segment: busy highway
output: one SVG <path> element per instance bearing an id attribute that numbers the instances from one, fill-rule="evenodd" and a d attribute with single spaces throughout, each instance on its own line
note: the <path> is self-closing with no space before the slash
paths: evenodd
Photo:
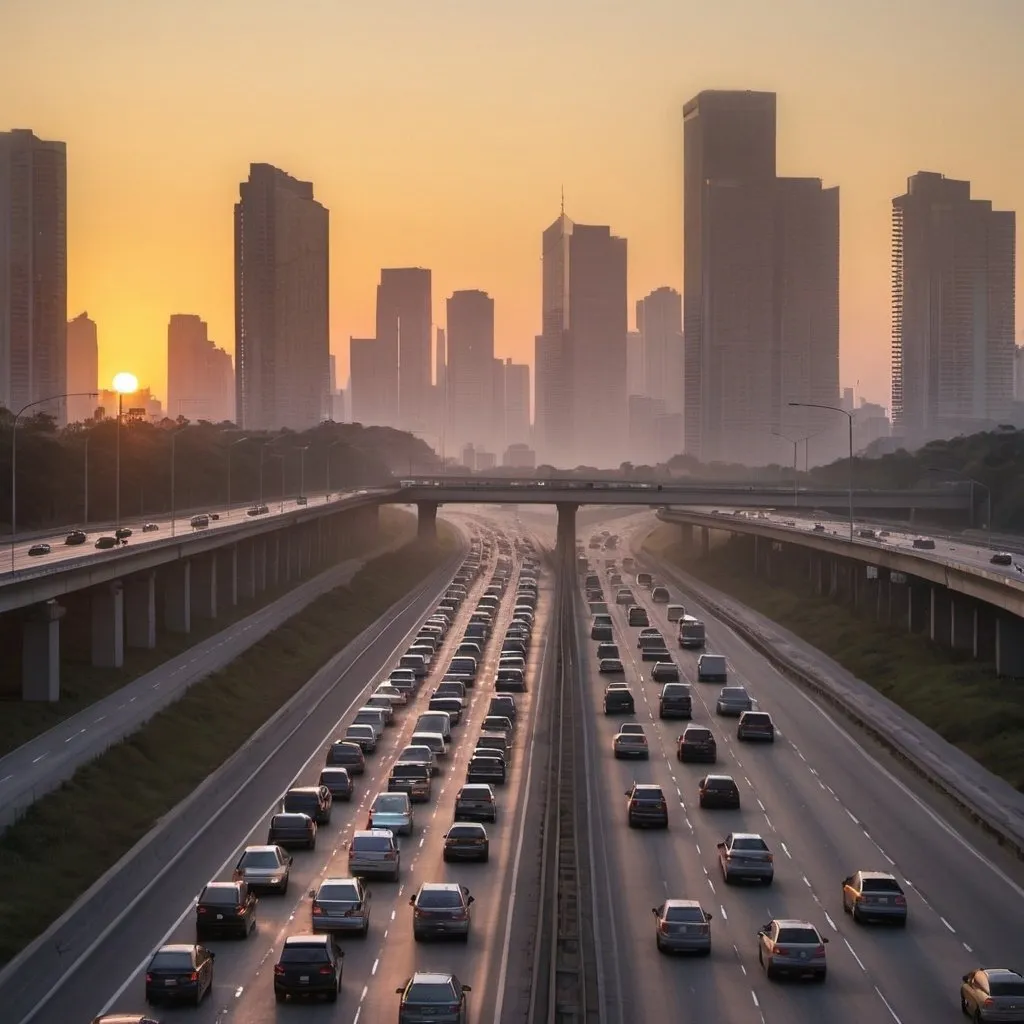
<path id="1" fill-rule="evenodd" d="M 928 1023 L 960 1018 L 960 976 L 982 966 L 1022 967 L 1024 950 L 1019 924 L 1024 908 L 1020 872 L 991 862 L 866 751 L 837 723 L 699 607 L 685 601 L 685 613 L 705 621 L 706 647 L 682 650 L 667 608 L 681 600 L 673 589 L 654 602 L 652 585 L 639 587 L 615 551 L 588 549 L 591 568 L 599 573 L 624 674 L 601 675 L 589 619 L 581 623 L 580 641 L 587 664 L 591 758 L 596 765 L 595 832 L 603 838 L 594 886 L 598 894 L 606 994 L 605 1021 L 663 1020 L 665 1007 L 686 1005 L 693 1019 L 738 1022 L 894 1021 Z M 692 720 L 659 718 L 660 685 L 651 681 L 652 662 L 642 660 L 639 626 L 628 626 L 626 605 L 614 603 L 620 587 L 610 583 L 616 570 L 667 646 L 692 694 Z M 775 918 L 809 924 L 825 942 L 807 947 L 804 965 L 826 968 L 817 985 L 767 979 L 772 944 L 757 934 Z M 710 916 L 711 955 L 692 959 L 659 952 L 658 920 L 652 912 L 674 898 L 696 900 Z M 776 732 L 772 744 L 738 740 L 738 719 L 716 713 L 721 682 L 697 682 L 698 658 L 710 653 L 726 656 L 728 685 L 746 687 L 754 710 L 771 714 Z M 856 923 L 844 910 L 844 880 L 859 871 L 891 873 L 896 889 L 887 904 L 903 901 L 907 925 Z M 771 854 L 772 882 L 724 880 L 720 847 L 732 832 L 753 847 L 758 836 Z M 634 782 L 659 785 L 667 800 L 668 830 L 629 827 L 626 794 Z M 677 740 L 690 723 L 710 729 L 718 749 L 715 763 L 679 762 Z M 740 809 L 701 808 L 698 784 L 708 774 L 730 776 L 739 791 Z M 624 722 L 643 725 L 649 759 L 615 758 L 612 744 Z M 635 714 L 603 713 L 604 686 L 623 680 L 634 695 Z"/>
<path id="2" fill-rule="evenodd" d="M 150 959 L 159 946 L 196 943 L 197 897 L 209 881 L 230 882 L 244 848 L 266 845 L 282 793 L 270 790 L 259 794 L 267 809 L 255 825 L 223 834 L 218 848 L 230 855 L 208 873 L 172 871 L 160 888 L 159 912 L 126 921 L 122 930 L 109 936 L 41 1009 L 25 1021 L 70 1021 L 94 1014 L 144 1012 L 148 994 L 158 1006 L 152 1014 L 162 1020 L 265 1022 L 294 1019 L 394 1022 L 401 1001 L 397 992 L 417 971 L 450 974 L 466 986 L 465 1003 L 472 1021 L 507 1019 L 518 996 L 528 939 L 511 937 L 514 905 L 518 913 L 526 899 L 516 896 L 521 862 L 536 863 L 536 850 L 524 821 L 534 805 L 530 798 L 537 700 L 543 692 L 553 581 L 531 539 L 484 527 L 456 580 L 446 599 L 459 598 L 422 679 L 406 684 L 412 639 L 418 645 L 446 611 L 432 605 L 372 678 L 365 679 L 341 720 L 309 754 L 288 788 L 317 786 L 326 764 L 350 764 L 352 800 L 338 798 L 317 830 L 314 849 L 291 849 L 279 855 L 288 872 L 286 893 L 259 890 L 255 929 L 244 939 L 213 936 L 201 940 L 214 955 L 211 991 L 203 992 L 207 968 L 197 962 L 200 1006 L 164 1006 L 162 996 L 186 993 L 188 978 L 152 993 L 152 976 L 164 977 Z M 349 861 L 366 838 L 375 797 L 389 790 L 389 776 L 397 763 L 414 761 L 412 738 L 441 680 L 459 678 L 470 639 L 487 595 L 498 595 L 476 672 L 446 752 L 435 761 L 439 769 L 425 802 L 414 802 L 411 834 L 397 837 L 397 879 L 368 877 L 355 933 L 339 932 L 340 988 L 298 1008 L 294 992 L 278 994 L 285 973 L 279 962 L 288 937 L 312 931 L 312 890 L 325 880 L 368 876 L 366 864 L 353 871 Z M 479 770 L 490 757 L 474 749 L 498 691 L 505 690 L 500 709 L 514 708 L 506 782 L 492 784 L 497 820 L 482 822 L 488 851 L 485 862 L 448 861 L 460 851 L 445 838 L 453 822 L 462 789 L 471 755 Z M 413 932 L 429 914 L 409 905 L 424 883 L 456 882 L 471 894 L 468 939 L 417 941 Z M 363 742 L 358 723 L 369 719 L 358 709 L 371 693 L 393 697 L 391 721 L 365 756 L 365 775 L 334 749 L 336 740 Z M 524 650 L 522 670 L 514 667 L 518 649 Z M 470 807 L 464 818 L 482 817 Z"/>

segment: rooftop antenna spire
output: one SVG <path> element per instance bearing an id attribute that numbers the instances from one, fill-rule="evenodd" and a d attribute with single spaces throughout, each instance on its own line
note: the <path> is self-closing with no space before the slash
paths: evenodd
<path id="1" fill-rule="evenodd" d="M 560 212 L 563 217 L 565 213 L 564 194 L 564 184 L 561 187 L 561 197 Z"/>

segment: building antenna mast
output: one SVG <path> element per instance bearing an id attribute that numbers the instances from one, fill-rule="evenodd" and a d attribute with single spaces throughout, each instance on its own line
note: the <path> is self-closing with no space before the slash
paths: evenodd
<path id="1" fill-rule="evenodd" d="M 564 184 L 561 187 L 561 199 L 560 212 L 563 217 L 565 212 L 564 195 Z"/>

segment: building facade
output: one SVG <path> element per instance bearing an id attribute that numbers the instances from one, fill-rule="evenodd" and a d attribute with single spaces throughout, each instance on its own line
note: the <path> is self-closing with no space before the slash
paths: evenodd
<path id="1" fill-rule="evenodd" d="M 495 432 L 494 389 L 495 383 L 494 332 L 494 301 L 487 293 L 477 290 L 455 291 L 446 301 L 446 370 L 449 441 L 457 447 L 469 443 L 488 449 L 493 445 Z"/>
<path id="2" fill-rule="evenodd" d="M 234 420 L 234 371 L 231 355 L 210 340 L 207 323 L 195 314 L 173 314 L 169 319 L 167 336 L 168 374 L 167 413 L 173 420 L 182 417 L 194 422 L 204 420 L 215 423 Z"/>
<path id="3" fill-rule="evenodd" d="M 514 445 L 529 445 L 531 437 L 530 368 L 528 364 L 517 364 L 508 359 L 504 363 L 504 430 L 505 444 L 510 447 Z"/>
<path id="4" fill-rule="evenodd" d="M 238 424 L 244 429 L 306 429 L 324 420 L 328 409 L 329 346 L 329 213 L 314 197 L 312 183 L 300 181 L 268 164 L 251 164 L 249 178 L 240 185 L 240 201 L 235 205 L 236 365 L 236 400 Z"/>
<path id="5" fill-rule="evenodd" d="M 350 385 L 349 408 L 352 421 L 367 426 L 393 426 L 397 380 L 394 366 L 383 346 L 379 345 L 376 338 L 354 338 L 350 339 Z"/>
<path id="6" fill-rule="evenodd" d="M 390 425 L 414 432 L 429 430 L 432 418 L 431 395 L 432 276 L 430 269 L 418 268 L 382 269 L 377 291 L 376 312 L 376 339 L 381 348 L 381 366 L 386 361 L 394 368 L 395 388 L 393 409 L 389 394 L 384 412 Z"/>
<path id="7" fill-rule="evenodd" d="M 67 413 L 64 401 L 44 402 L 40 400 L 67 393 L 67 193 L 66 144 L 42 140 L 25 128 L 0 133 L 0 405 L 16 412 L 31 403 L 40 403 L 33 411 L 54 416 L 62 424 Z"/>
<path id="8" fill-rule="evenodd" d="M 68 422 L 80 422 L 93 419 L 98 405 L 99 376 L 98 361 L 98 333 L 96 323 L 84 312 L 67 322 L 66 339 L 66 360 L 67 390 L 70 396 L 66 405 Z M 95 393 L 91 398 L 89 392 Z"/>
<path id="9" fill-rule="evenodd" d="M 682 412 L 684 379 L 683 362 L 682 299 L 680 293 L 668 287 L 660 287 L 636 302 L 636 323 L 642 350 L 643 382 L 642 389 L 631 393 L 643 394 L 663 402 L 667 411 Z"/>

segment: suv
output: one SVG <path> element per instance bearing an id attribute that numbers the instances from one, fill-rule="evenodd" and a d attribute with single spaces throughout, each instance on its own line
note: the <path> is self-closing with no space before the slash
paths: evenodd
<path id="1" fill-rule="evenodd" d="M 487 820 L 493 822 L 497 821 L 497 807 L 493 789 L 489 784 L 475 783 L 467 783 L 460 788 L 456 797 L 452 820 L 456 822 L 466 820 L 474 821 Z"/>
<path id="2" fill-rule="evenodd" d="M 700 808 L 715 808 L 740 809 L 740 793 L 737 785 L 731 776 L 708 774 L 700 780 L 698 791 Z"/>
<path id="3" fill-rule="evenodd" d="M 413 908 L 413 936 L 415 941 L 421 941 L 426 938 L 454 936 L 468 942 L 471 924 L 471 906 L 474 900 L 467 888 L 454 883 L 429 882 L 422 884 L 416 894 L 409 898 L 409 903 Z"/>
<path id="4" fill-rule="evenodd" d="M 325 767 L 342 767 L 346 769 L 350 776 L 365 774 L 365 756 L 360 745 L 354 742 L 346 740 L 336 740 L 328 750 Z"/>
<path id="5" fill-rule="evenodd" d="M 672 659 L 667 661 L 659 661 L 654 664 L 650 676 L 651 681 L 655 683 L 678 683 L 681 678 L 679 668 Z M 667 650 L 667 648 L 662 647 L 661 649 Z"/>
<path id="6" fill-rule="evenodd" d="M 351 802 L 353 791 L 353 786 L 348 769 L 341 767 L 326 767 L 320 771 L 319 785 L 328 789 L 333 800 L 342 800 Z"/>
<path id="7" fill-rule="evenodd" d="M 737 740 L 763 740 L 769 742 L 774 742 L 775 736 L 775 728 L 770 714 L 766 712 L 754 711 L 745 711 L 740 716 L 737 731 Z"/>
<path id="8" fill-rule="evenodd" d="M 668 817 L 667 802 L 661 785 L 635 783 L 625 794 L 629 800 L 627 807 L 627 818 L 629 827 L 648 826 L 668 828 Z"/>
<path id="9" fill-rule="evenodd" d="M 330 790 L 325 786 L 298 787 L 288 790 L 282 799 L 281 810 L 286 813 L 302 813 L 307 815 L 319 825 L 330 823 L 333 799 Z"/>
<path id="10" fill-rule="evenodd" d="M 326 878 L 316 887 L 309 890 L 311 901 L 311 926 L 314 933 L 355 932 L 364 938 L 368 934 L 370 919 L 369 901 L 372 895 L 359 877 L 339 878 Z"/>
<path id="11" fill-rule="evenodd" d="M 431 766 L 420 763 L 400 762 L 393 765 L 389 775 L 387 787 L 389 793 L 408 794 L 411 801 L 418 802 L 425 802 L 429 800 L 431 795 Z"/>
<path id="12" fill-rule="evenodd" d="M 659 718 L 664 719 L 675 718 L 692 719 L 692 693 L 689 685 L 678 681 L 665 682 L 659 696 Z"/>
<path id="13" fill-rule="evenodd" d="M 702 654 L 698 659 L 698 681 L 717 682 L 726 683 L 728 673 L 726 660 L 725 656 L 714 654 Z"/>
<path id="14" fill-rule="evenodd" d="M 637 605 L 631 605 L 628 610 L 628 626 L 634 626 L 647 627 L 650 625 L 649 618 L 647 611 L 644 607 Z"/>
<path id="15" fill-rule="evenodd" d="M 337 948 L 331 935 L 289 935 L 284 941 L 278 962 L 274 967 L 274 992 L 277 1003 L 284 1002 L 288 996 L 307 996 L 323 995 L 328 1002 L 336 1002 L 342 981 L 344 952 Z"/>
<path id="16" fill-rule="evenodd" d="M 348 846 L 348 871 L 354 876 L 385 876 L 394 881 L 398 881 L 400 874 L 400 851 L 392 831 L 387 829 L 356 830 Z"/>
<path id="17" fill-rule="evenodd" d="M 711 730 L 705 726 L 695 725 L 688 725 L 678 739 L 677 748 L 677 759 L 681 762 L 702 762 L 717 763 L 717 742 Z"/>
<path id="18" fill-rule="evenodd" d="M 632 693 L 625 684 L 610 684 L 604 689 L 604 711 L 606 715 L 618 713 L 635 714 L 635 703 Z"/>
<path id="19" fill-rule="evenodd" d="M 256 908 L 258 900 L 244 880 L 227 882 L 209 882 L 199 895 L 196 907 L 196 939 L 199 943 L 206 937 L 228 933 L 244 939 L 256 928 Z"/>
<path id="20" fill-rule="evenodd" d="M 671 596 L 668 588 L 661 586 L 655 586 L 652 590 L 652 601 L 656 603 L 669 603 Z"/>
<path id="21" fill-rule="evenodd" d="M 467 1019 L 466 994 L 471 991 L 471 986 L 462 984 L 456 976 L 450 973 L 418 972 L 395 990 L 400 997 L 398 1024 L 419 1024 L 425 1020 L 436 1021 L 440 1024 L 466 1024 Z"/>

